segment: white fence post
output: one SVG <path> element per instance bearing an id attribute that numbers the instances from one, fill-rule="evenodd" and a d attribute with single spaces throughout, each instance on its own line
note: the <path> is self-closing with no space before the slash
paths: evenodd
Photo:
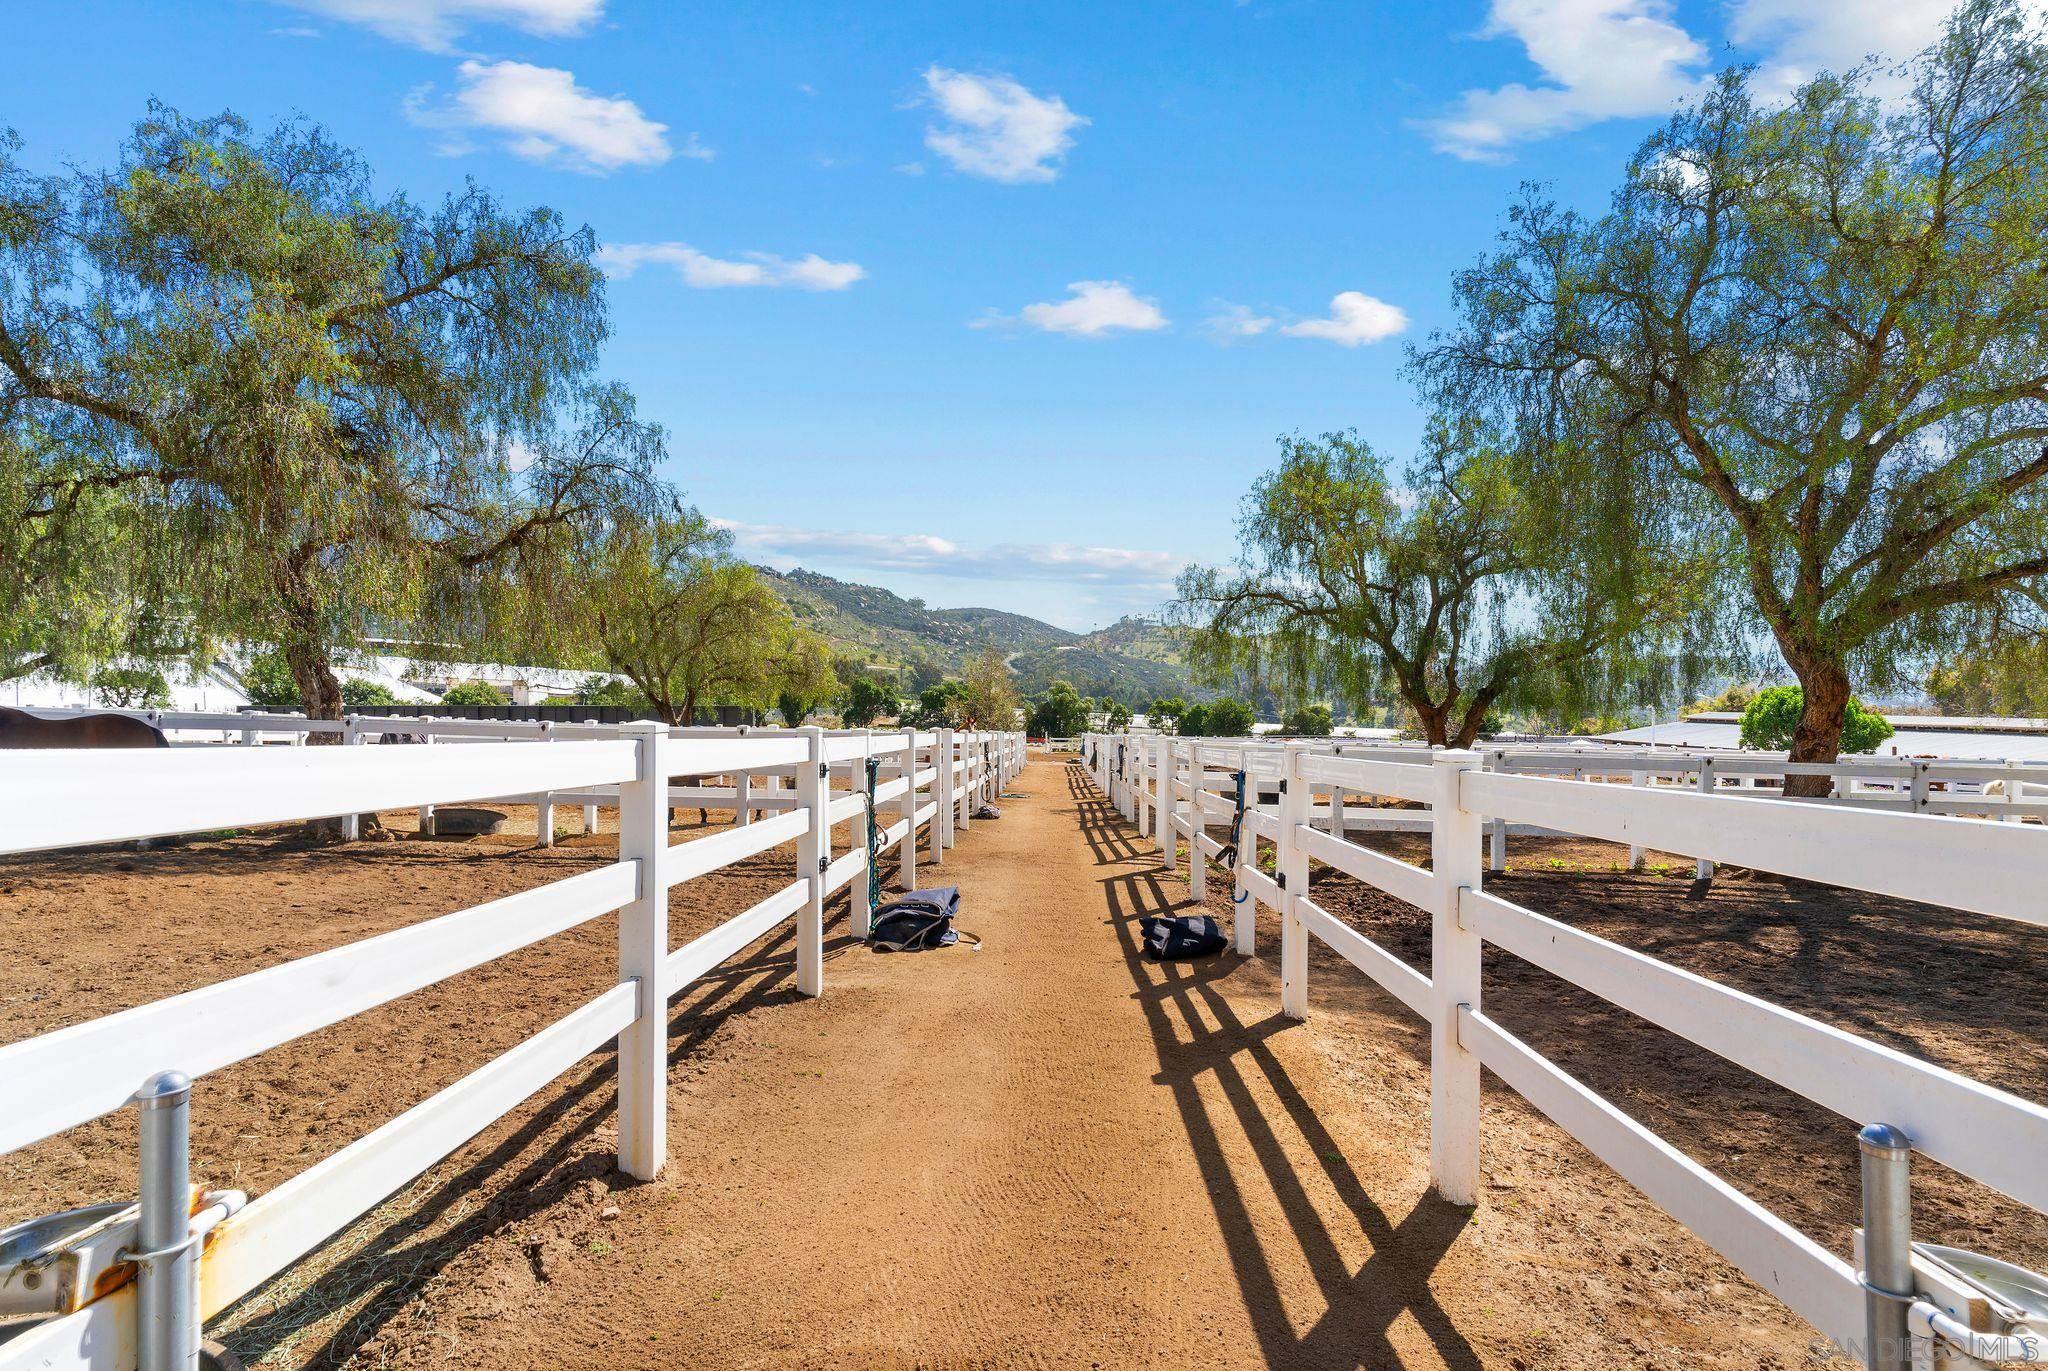
<path id="1" fill-rule="evenodd" d="M 811 727 L 801 730 L 809 743 L 808 758 L 796 775 L 796 800 L 808 810 L 809 823 L 798 843 L 797 860 L 799 878 L 808 881 L 808 898 L 797 919 L 797 988 L 802 995 L 819 996 L 823 989 L 823 908 L 827 867 L 830 861 L 829 768 L 825 760 L 823 729 Z"/>
<path id="2" fill-rule="evenodd" d="M 1157 836 L 1160 797 L 1157 790 L 1159 780 L 1154 763 L 1154 750 L 1151 736 L 1139 735 L 1133 739 L 1137 751 L 1138 799 L 1138 837 Z"/>
<path id="3" fill-rule="evenodd" d="M 1301 775 L 1301 760 L 1308 750 L 1304 744 L 1288 744 L 1285 748 L 1279 795 L 1278 836 L 1276 847 L 1276 880 L 1281 888 L 1282 920 L 1282 1013 L 1291 1019 L 1306 1019 L 1308 1011 L 1308 931 L 1295 903 L 1307 894 L 1309 870 L 1307 856 L 1299 841 L 1298 826 L 1309 821 L 1311 786 Z"/>
<path id="4" fill-rule="evenodd" d="M 1628 860 L 1628 869 L 1632 872 L 1639 872 L 1644 869 L 1646 857 L 1645 849 L 1639 844 L 1632 844 L 1629 849 Z M 1639 788 L 1647 785 L 1647 773 L 1643 769 L 1631 770 L 1630 786 Z"/>
<path id="5" fill-rule="evenodd" d="M 903 773 L 907 783 L 901 802 L 902 813 L 906 821 L 906 831 L 901 841 L 899 852 L 899 875 L 903 891 L 907 893 L 917 888 L 917 733 L 914 728 L 906 731 Z"/>
<path id="6" fill-rule="evenodd" d="M 343 744 L 350 746 L 362 744 L 363 735 L 359 727 L 357 715 L 349 715 L 344 720 L 342 734 Z M 343 837 L 350 842 L 360 838 L 360 815 L 353 811 L 342 817 Z"/>
<path id="7" fill-rule="evenodd" d="M 545 848 L 552 847 L 554 839 L 554 812 L 553 797 L 551 793 L 543 793 L 535 796 L 537 846 Z M 539 742 L 551 741 L 552 721 L 541 721 L 539 728 Z"/>
<path id="8" fill-rule="evenodd" d="M 850 892 L 849 903 L 851 930 L 855 937 L 865 939 L 871 931 L 871 911 L 869 897 L 875 877 L 874 863 L 875 855 L 871 829 L 879 819 L 864 803 L 856 812 L 850 826 L 851 841 L 863 855 L 857 887 Z M 869 760 L 873 755 L 873 735 L 871 730 L 861 730 L 861 754 L 852 761 L 850 792 L 857 794 L 866 794 Z"/>
<path id="9" fill-rule="evenodd" d="M 582 830 L 585 835 L 591 835 L 596 833 L 598 829 L 598 804 L 585 804 L 582 808 Z M 586 724 L 595 726 L 597 720 L 585 720 Z"/>
<path id="10" fill-rule="evenodd" d="M 623 724 L 621 734 L 637 743 L 636 779 L 620 786 L 619 823 L 620 860 L 638 862 L 637 896 L 618 914 L 619 979 L 638 981 L 638 1012 L 617 1039 L 618 1163 L 621 1170 L 640 1180 L 657 1177 L 666 1157 L 665 967 L 668 950 L 668 899 L 662 870 L 668 847 L 666 753 L 669 730 L 655 722 Z"/>
<path id="11" fill-rule="evenodd" d="M 1709 757 L 1702 760 L 1696 783 L 1698 791 L 1711 794 L 1715 788 L 1715 776 L 1713 768 L 1713 759 Z M 1699 858 L 1696 862 L 1696 879 L 1704 881 L 1712 878 L 1715 871 L 1715 863 L 1705 858 Z"/>
<path id="12" fill-rule="evenodd" d="M 1162 868 L 1170 873 L 1177 866 L 1177 854 L 1179 802 L 1175 792 L 1177 775 L 1172 738 L 1162 733 L 1158 739 L 1158 767 L 1159 803 L 1157 839 L 1160 847 Z"/>
<path id="13" fill-rule="evenodd" d="M 1201 757 L 1201 743 L 1197 740 L 1187 743 L 1189 802 L 1189 883 L 1192 898 L 1199 903 L 1206 899 L 1208 859 L 1201 846 L 1201 840 L 1206 834 L 1206 812 L 1202 805 L 1204 772 Z"/>
<path id="14" fill-rule="evenodd" d="M 753 812 L 751 801 L 752 779 L 749 773 L 742 771 L 735 775 L 735 826 L 745 827 L 751 823 Z"/>
<path id="15" fill-rule="evenodd" d="M 1459 909 L 1461 889 L 1481 887 L 1481 820 L 1462 805 L 1462 779 L 1480 760 L 1470 751 L 1450 750 L 1434 756 L 1435 801 L 1432 808 L 1432 870 L 1438 903 L 1432 913 L 1431 979 L 1434 1014 L 1431 1068 L 1431 1173 L 1433 1186 L 1447 1201 L 1461 1206 L 1478 1203 L 1481 1114 L 1479 1059 L 1459 1042 L 1460 1007 L 1480 1008 L 1482 938 L 1462 925 Z"/>
<path id="16" fill-rule="evenodd" d="M 435 805 L 425 804 L 418 807 L 417 814 L 418 831 L 424 836 L 432 836 L 435 831 Z M 423 745 L 433 745 L 437 739 L 431 732 L 419 736 L 419 743 Z"/>
<path id="17" fill-rule="evenodd" d="M 938 733 L 938 743 L 933 755 L 938 774 L 934 788 L 937 808 L 933 823 L 932 855 L 935 864 L 943 864 L 946 849 L 957 844 L 954 832 L 955 805 L 954 791 L 955 732 L 951 729 L 940 729 Z"/>
<path id="18" fill-rule="evenodd" d="M 1234 947 L 1241 955 L 1250 956 L 1256 955 L 1257 897 L 1249 892 L 1243 880 L 1244 871 L 1257 869 L 1259 839 L 1252 824 L 1258 807 L 1258 782 L 1249 772 L 1250 753 L 1241 746 L 1238 751 L 1238 770 L 1243 778 L 1245 805 L 1243 820 L 1238 827 L 1238 839 L 1231 867 L 1233 908 L 1232 912 Z"/>

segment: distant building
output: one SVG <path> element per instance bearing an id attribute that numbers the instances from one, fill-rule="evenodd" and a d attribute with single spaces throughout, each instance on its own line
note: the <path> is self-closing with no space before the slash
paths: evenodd
<path id="1" fill-rule="evenodd" d="M 1870 755 L 2048 763 L 2048 719 L 1885 714 L 1896 733 Z M 1731 751 L 1740 747 L 1740 713 L 1696 713 L 1678 721 L 1628 729 L 1600 735 L 1597 741 L 1665 747 Z"/>

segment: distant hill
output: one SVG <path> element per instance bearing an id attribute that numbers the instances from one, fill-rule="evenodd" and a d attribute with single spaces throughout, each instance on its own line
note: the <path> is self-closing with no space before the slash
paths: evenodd
<path id="1" fill-rule="evenodd" d="M 1127 618 L 1085 636 L 1024 615 L 988 608 L 934 608 L 881 587 L 845 581 L 799 568 L 784 574 L 762 566 L 759 570 L 790 605 L 799 622 L 826 637 L 842 652 L 884 668 L 926 662 L 957 676 L 986 645 L 1003 650 L 1024 694 L 1038 694 L 1054 679 L 1068 679 L 1084 695 L 1118 698 L 1139 707 L 1159 696 L 1210 697 L 1214 692 L 1196 690 L 1165 629 L 1143 619 Z"/>
<path id="2" fill-rule="evenodd" d="M 1082 646 L 1178 667 L 1185 663 L 1174 633 L 1158 622 L 1138 617 L 1127 616 L 1106 627 L 1082 636 L 1079 641 Z"/>

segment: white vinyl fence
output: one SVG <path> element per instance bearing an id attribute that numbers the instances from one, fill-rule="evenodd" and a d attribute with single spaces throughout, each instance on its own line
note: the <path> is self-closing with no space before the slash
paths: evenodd
<path id="1" fill-rule="evenodd" d="M 1299 1020 L 1309 1013 L 1308 938 L 1317 937 L 1431 1025 L 1431 1176 L 1452 1203 L 1474 1204 L 1480 1192 L 1480 1067 L 1489 1068 L 1643 1193 L 1844 1349 L 1867 1346 L 1866 1314 L 1888 1302 L 1867 1294 L 1857 1270 L 1600 1097 L 1487 1015 L 1481 1000 L 1481 948 L 1488 942 L 1860 1124 L 1886 1124 L 1903 1131 L 1914 1150 L 2038 1210 L 2048 1210 L 2048 1108 L 1659 961 L 1487 893 L 1483 888 L 1483 827 L 1492 821 L 1681 854 L 2033 924 L 2048 926 L 2048 831 L 2041 827 L 1761 798 L 1738 792 L 1614 785 L 1486 769 L 1473 751 L 1405 752 L 1399 761 L 1335 755 L 1325 746 L 1092 734 L 1084 743 L 1084 765 L 1117 808 L 1157 839 L 1169 869 L 1186 842 L 1191 886 L 1202 895 L 1209 861 L 1228 846 L 1210 834 L 1236 818 L 1240 776 L 1247 800 L 1234 864 L 1236 949 L 1250 955 L 1260 905 L 1280 914 L 1283 1012 Z M 1317 905 L 1308 882 L 1312 859 L 1430 913 L 1432 974 L 1425 976 Z M 1429 870 L 1346 841 L 1344 795 L 1390 797 L 1428 808 L 1404 811 L 1431 835 Z M 1922 1298 L 1888 1303 L 1922 1341 L 1933 1332 L 1994 1364 L 2047 1355 L 2033 1338 L 2001 1339 L 1957 1322 L 1963 1311 Z M 1272 876 L 1258 868 L 1260 840 L 1275 853 Z"/>
<path id="2" fill-rule="evenodd" d="M 513 795 L 618 806 L 620 854 L 616 863 L 351 944 L 0 1047 L 0 1153 L 10 1152 L 125 1107 L 146 1081 L 167 1070 L 185 1073 L 203 1099 L 205 1075 L 618 910 L 618 984 L 517 1046 L 280 1186 L 245 1202 L 239 1192 L 213 1192 L 160 1253 L 140 1252 L 141 1276 L 95 1298 L 96 1288 L 71 1291 L 66 1313 L 0 1346 L 0 1371 L 133 1368 L 149 1336 L 138 1308 L 187 1282 L 197 1309 L 173 1309 L 193 1329 L 291 1264 L 588 1055 L 615 1041 L 618 1055 L 618 1165 L 633 1177 L 653 1178 L 666 1158 L 665 1028 L 669 998 L 788 919 L 796 921 L 798 990 L 823 993 L 823 901 L 868 871 L 869 759 L 883 764 L 872 802 L 907 889 L 916 882 L 920 847 L 934 863 L 1023 764 L 1018 734 L 670 730 L 656 723 L 550 729 L 508 742 L 491 731 L 541 727 L 435 719 L 438 740 L 485 738 L 457 747 L 230 747 L 9 753 L 0 758 L 0 855 Z M 683 947 L 669 948 L 669 889 L 793 840 L 797 853 L 790 883 Z M 771 777 L 772 816 L 671 845 L 665 811 L 673 804 L 728 806 Z M 868 905 L 859 890 L 851 902 L 855 935 L 867 933 Z M 851 849 L 834 857 L 832 827 L 851 820 Z M 729 777 L 725 786 L 672 785 L 675 777 Z M 122 1245 L 138 1247 L 132 1223 Z"/>

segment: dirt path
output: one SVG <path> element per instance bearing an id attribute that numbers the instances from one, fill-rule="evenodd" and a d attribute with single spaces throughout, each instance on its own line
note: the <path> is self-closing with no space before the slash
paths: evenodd
<path id="1" fill-rule="evenodd" d="M 1155 854 L 1137 855 L 1074 771 L 1039 761 L 1025 773 L 1001 820 L 976 825 L 941 870 L 965 891 L 962 926 L 986 939 L 983 949 L 886 957 L 841 944 L 829 964 L 826 997 L 729 1023 L 723 1052 L 674 1091 L 670 1166 L 661 1182 L 613 1193 L 619 1212 L 573 1253 L 522 1281 L 478 1280 L 478 1294 L 442 1290 L 433 1315 L 386 1330 L 377 1359 L 499 1366 L 967 1365 L 1478 1366 L 1480 1361 L 1428 1294 L 1427 1274 L 1466 1221 L 1462 1212 L 1425 1200 L 1407 1169 L 1386 1188 L 1346 1160 L 1352 1141 L 1317 1124 L 1322 1075 L 1255 962 L 1158 969 L 1135 956 L 1136 918 L 1165 904 Z M 1245 981 L 1227 1000 L 1218 982 Z"/>

